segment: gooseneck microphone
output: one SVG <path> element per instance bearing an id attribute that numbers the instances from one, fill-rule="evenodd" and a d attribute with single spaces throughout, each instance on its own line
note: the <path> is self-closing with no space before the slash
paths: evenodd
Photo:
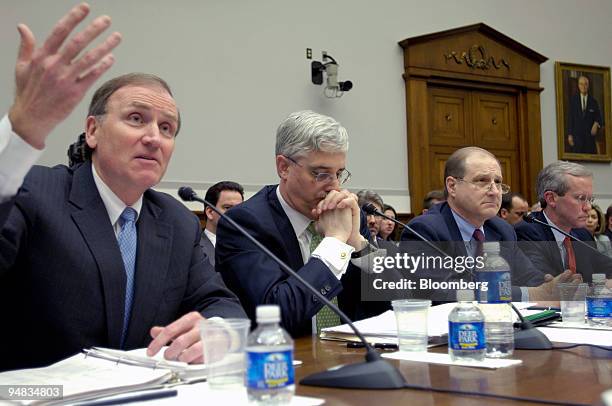
<path id="1" fill-rule="evenodd" d="M 512 309 L 518 316 L 520 320 L 520 330 L 514 332 L 514 343 L 516 349 L 552 349 L 552 343 L 548 339 L 541 331 L 537 330 L 533 324 L 524 318 L 514 304 L 510 302 Z M 392 221 L 402 226 L 411 232 L 424 242 L 434 249 L 439 253 L 445 257 L 450 257 L 450 255 L 427 239 L 407 224 L 405 224 L 391 217 L 386 215 L 380 211 L 372 203 L 366 203 L 361 208 L 368 214 L 377 215 Z M 474 275 L 471 270 L 467 270 L 473 277 Z"/>
<path id="2" fill-rule="evenodd" d="M 209 207 L 230 224 L 263 252 L 278 264 L 286 273 L 295 278 L 321 301 L 335 312 L 343 322 L 349 325 L 366 349 L 366 362 L 344 365 L 322 372 L 310 375 L 302 379 L 300 383 L 306 385 L 342 388 L 367 389 L 396 389 L 405 388 L 407 384 L 400 372 L 392 365 L 382 359 L 353 324 L 351 320 L 336 306 L 306 281 L 296 272 L 260 242 L 252 236 L 241 226 L 210 203 L 196 194 L 191 187 L 183 186 L 178 189 L 178 196 L 185 201 L 197 201 Z"/>
<path id="3" fill-rule="evenodd" d="M 541 220 L 537 219 L 533 213 L 527 213 L 523 215 L 523 220 L 529 223 L 535 223 L 540 224 L 557 231 L 574 241 L 575 241 L 587 247 L 595 252 L 599 255 L 602 255 L 597 249 L 586 242 L 581 240 L 567 232 L 554 225 Z"/>

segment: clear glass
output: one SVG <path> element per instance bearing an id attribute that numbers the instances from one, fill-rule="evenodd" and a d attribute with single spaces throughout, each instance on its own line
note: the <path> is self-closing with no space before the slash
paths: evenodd
<path id="1" fill-rule="evenodd" d="M 407 299 L 405 300 L 396 300 L 392 301 L 392 305 L 396 319 L 398 338 L 398 346 L 400 351 L 420 351 L 422 352 L 427 350 L 428 334 L 428 309 L 431 305 L 431 300 L 426 300 Z"/>

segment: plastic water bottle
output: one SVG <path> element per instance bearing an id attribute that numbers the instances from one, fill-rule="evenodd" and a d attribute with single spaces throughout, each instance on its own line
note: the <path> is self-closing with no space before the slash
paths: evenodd
<path id="1" fill-rule="evenodd" d="M 507 357 L 513 354 L 514 346 L 513 313 L 510 303 L 512 298 L 512 293 L 510 267 L 500 254 L 500 246 L 498 242 L 483 243 L 484 253 L 484 267 L 476 273 L 478 282 L 487 282 L 487 291 L 482 288 L 479 292 L 480 308 L 485 318 L 486 357 L 497 358 Z"/>
<path id="2" fill-rule="evenodd" d="M 592 285 L 586 298 L 588 324 L 592 326 L 601 326 L 612 327 L 612 291 L 606 287 L 606 274 L 592 274 Z"/>
<path id="3" fill-rule="evenodd" d="M 449 339 L 448 350 L 452 361 L 482 361 L 485 356 L 486 347 L 485 342 L 485 329 L 484 316 L 480 309 L 474 302 L 474 292 L 470 290 L 459 290 L 457 293 L 457 299 L 458 303 L 449 315 Z"/>
<path id="4" fill-rule="evenodd" d="M 246 351 L 247 362 L 246 383 L 249 402 L 257 404 L 276 405 L 289 404 L 295 390 L 293 360 L 293 341 L 288 333 L 279 325 L 280 319 L 280 308 L 276 305 L 263 305 L 256 308 L 257 328 L 248 336 Z"/>

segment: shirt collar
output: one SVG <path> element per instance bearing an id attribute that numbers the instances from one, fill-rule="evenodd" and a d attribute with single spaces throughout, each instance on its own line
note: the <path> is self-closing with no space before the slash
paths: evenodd
<path id="1" fill-rule="evenodd" d="M 451 209 L 451 212 L 456 222 L 462 237 L 463 241 L 471 241 L 473 238 L 473 234 L 476 228 L 470 223 L 457 213 Z M 483 226 L 477 228 L 482 231 L 484 236 L 484 230 Z"/>
<path id="2" fill-rule="evenodd" d="M 114 226 L 122 213 L 127 206 L 104 182 L 97 173 L 95 167 L 92 162 L 92 172 L 95 184 L 108 214 L 112 225 Z M 137 213 L 136 220 L 138 219 L 142 206 L 143 197 L 141 195 L 137 201 L 131 206 Z"/>
<path id="3" fill-rule="evenodd" d="M 296 236 L 300 236 L 306 229 L 312 220 L 304 215 L 293 208 L 285 201 L 280 192 L 280 188 L 281 187 L 277 186 L 276 191 L 277 196 L 281 205 L 291 224 L 294 230 Z"/>
<path id="4" fill-rule="evenodd" d="M 210 231 L 206 229 L 204 229 L 204 232 L 214 247 L 216 247 L 216 234 L 215 234 Z"/>
<path id="5" fill-rule="evenodd" d="M 551 228 L 552 231 L 556 241 L 559 243 L 563 243 L 564 239 L 565 241 L 566 236 L 561 233 L 553 228 Z M 544 210 L 542 210 L 542 212 L 544 216 L 547 223 L 554 226 L 559 227 L 551 221 L 546 214 Z"/>

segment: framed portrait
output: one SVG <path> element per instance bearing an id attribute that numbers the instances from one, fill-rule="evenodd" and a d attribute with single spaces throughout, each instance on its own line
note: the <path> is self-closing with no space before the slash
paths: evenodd
<path id="1" fill-rule="evenodd" d="M 610 67 L 603 67 L 556 62 L 555 67 L 558 142 L 558 155 L 561 160 L 612 162 L 612 134 L 610 130 L 611 107 L 610 90 Z"/>

